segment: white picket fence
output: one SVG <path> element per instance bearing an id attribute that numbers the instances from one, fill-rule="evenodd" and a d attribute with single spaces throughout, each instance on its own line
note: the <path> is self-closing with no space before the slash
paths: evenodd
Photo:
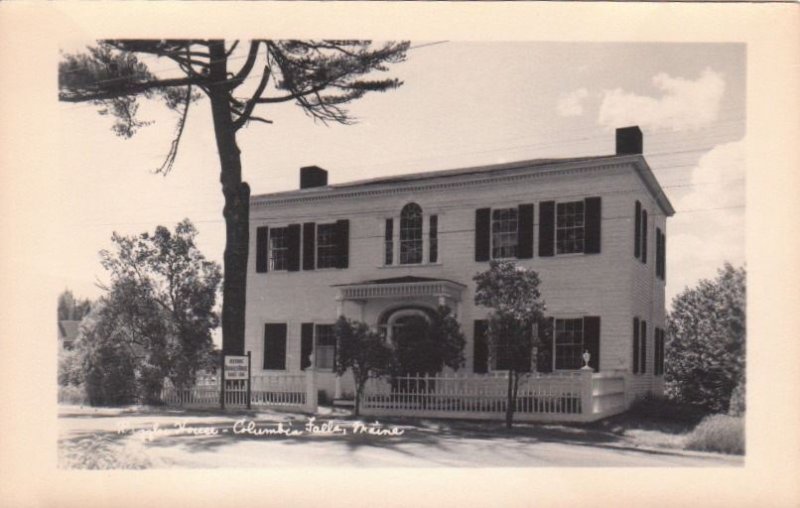
<path id="1" fill-rule="evenodd" d="M 307 412 L 315 412 L 317 408 L 317 398 L 313 370 L 300 373 L 278 373 L 252 376 L 250 394 L 250 408 L 259 407 L 292 410 Z M 208 408 L 221 407 L 220 380 L 217 376 L 199 377 L 193 387 L 179 390 L 167 383 L 162 391 L 162 400 L 166 405 L 189 408 Z M 248 407 L 248 392 L 246 383 L 242 380 L 227 380 L 226 385 L 224 407 L 231 409 L 239 409 Z"/>
<path id="2" fill-rule="evenodd" d="M 506 374 L 484 375 L 469 374 L 465 375 L 452 374 L 432 376 L 408 376 L 396 378 L 392 380 L 376 379 L 369 380 L 362 395 L 361 410 L 365 416 L 400 416 L 473 419 L 502 419 L 505 414 L 508 402 L 507 396 L 508 380 Z M 520 379 L 515 408 L 515 421 L 589 421 L 625 411 L 624 374 L 620 372 L 594 374 L 589 369 L 573 372 L 542 374 L 529 374 Z"/>

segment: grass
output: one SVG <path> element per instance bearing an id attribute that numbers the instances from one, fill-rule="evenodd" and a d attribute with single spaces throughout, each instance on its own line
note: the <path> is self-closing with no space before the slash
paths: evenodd
<path id="1" fill-rule="evenodd" d="M 718 452 L 730 454 L 744 454 L 744 418 L 719 414 L 710 414 L 702 408 L 661 398 L 646 398 L 638 401 L 625 413 L 591 424 L 601 430 L 613 433 L 626 439 L 636 446 L 652 448 L 666 448 Z"/>
<path id="2" fill-rule="evenodd" d="M 686 448 L 691 450 L 720 452 L 730 454 L 744 454 L 745 448 L 744 421 L 743 417 L 717 414 L 705 417 L 687 437 Z"/>

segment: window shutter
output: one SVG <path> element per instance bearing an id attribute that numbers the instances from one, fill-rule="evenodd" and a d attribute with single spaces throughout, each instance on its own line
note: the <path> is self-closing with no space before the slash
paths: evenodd
<path id="1" fill-rule="evenodd" d="M 553 318 L 547 318 L 539 322 L 538 333 L 538 337 L 537 372 L 547 373 L 552 372 L 553 360 Z"/>
<path id="2" fill-rule="evenodd" d="M 265 226 L 256 228 L 256 273 L 266 273 L 268 270 L 268 227 Z"/>
<path id="3" fill-rule="evenodd" d="M 438 260 L 438 215 L 431 215 L 429 218 L 429 263 L 436 263 Z"/>
<path id="4" fill-rule="evenodd" d="M 638 375 L 639 371 L 639 365 L 640 353 L 639 349 L 640 343 L 639 338 L 640 324 L 638 318 L 634 318 L 633 321 L 633 373 Z"/>
<path id="5" fill-rule="evenodd" d="M 648 239 L 648 215 L 646 210 L 642 210 L 642 248 L 641 257 L 642 263 L 647 263 L 647 259 Z"/>
<path id="6" fill-rule="evenodd" d="M 300 260 L 301 256 L 300 247 L 300 241 L 301 237 L 300 230 L 301 229 L 299 224 L 292 224 L 287 227 L 287 271 L 298 271 L 300 268 Z"/>
<path id="7" fill-rule="evenodd" d="M 316 230 L 315 223 L 311 222 L 303 224 L 303 240 L 302 242 L 303 246 L 302 269 L 305 270 L 315 270 L 315 242 Z"/>
<path id="8" fill-rule="evenodd" d="M 486 334 L 488 323 L 486 320 L 474 320 L 473 348 L 473 373 L 488 373 L 488 356 L 489 351 L 488 344 L 488 338 Z"/>
<path id="9" fill-rule="evenodd" d="M 539 256 L 542 257 L 554 256 L 554 242 L 555 220 L 555 201 L 546 201 L 539 204 L 540 211 L 539 216 Z"/>
<path id="10" fill-rule="evenodd" d="M 585 198 L 585 245 L 584 252 L 588 254 L 595 254 L 601 252 L 601 235 L 602 213 L 601 197 Z"/>
<path id="11" fill-rule="evenodd" d="M 665 233 L 662 233 L 662 279 L 666 281 L 666 237 Z"/>
<path id="12" fill-rule="evenodd" d="M 534 204 L 523 204 L 518 206 L 518 234 L 517 259 L 529 259 L 533 258 L 534 211 Z"/>
<path id="13" fill-rule="evenodd" d="M 482 208 L 476 210 L 475 221 L 475 261 L 481 262 L 490 260 L 491 228 L 491 219 L 490 208 Z"/>
<path id="14" fill-rule="evenodd" d="M 270 323 L 265 324 L 264 341 L 264 359 L 263 368 L 271 370 L 285 370 L 286 362 L 286 339 L 287 325 L 284 323 Z"/>
<path id="15" fill-rule="evenodd" d="M 600 317 L 596 316 L 586 316 L 583 323 L 584 329 L 584 347 L 590 353 L 589 365 L 595 372 L 599 372 L 600 358 Z"/>
<path id="16" fill-rule="evenodd" d="M 637 200 L 635 203 L 635 216 L 634 253 L 635 258 L 640 259 L 641 257 L 641 203 Z"/>
<path id="17" fill-rule="evenodd" d="M 656 277 L 660 279 L 661 257 L 661 239 L 660 228 L 655 228 L 656 239 L 655 265 Z"/>
<path id="18" fill-rule="evenodd" d="M 338 268 L 349 268 L 349 220 L 343 219 L 336 222 L 337 226 L 336 230 L 337 232 L 338 262 Z"/>
<path id="19" fill-rule="evenodd" d="M 641 349 L 640 370 L 643 375 L 647 372 L 647 325 L 646 321 L 642 320 L 641 323 L 641 329 L 640 336 L 641 344 L 640 351 Z"/>
<path id="20" fill-rule="evenodd" d="M 311 365 L 310 356 L 313 351 L 313 323 L 301 323 L 301 353 L 300 366 L 301 370 L 304 370 Z"/>

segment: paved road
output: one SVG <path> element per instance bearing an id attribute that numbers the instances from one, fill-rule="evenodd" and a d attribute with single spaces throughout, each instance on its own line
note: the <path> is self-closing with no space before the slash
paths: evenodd
<path id="1" fill-rule="evenodd" d="M 320 466 L 325 467 L 428 467 L 435 466 L 458 467 L 649 466 L 714 467 L 743 465 L 742 457 L 664 449 L 641 449 L 611 434 L 567 426 L 520 426 L 509 433 L 498 424 L 457 423 L 432 421 L 383 423 L 376 427 L 373 422 L 358 423 L 328 416 L 310 422 L 306 416 L 269 413 L 225 415 L 83 409 L 63 407 L 59 419 L 59 460 L 63 467 L 93 468 L 232 467 Z"/>

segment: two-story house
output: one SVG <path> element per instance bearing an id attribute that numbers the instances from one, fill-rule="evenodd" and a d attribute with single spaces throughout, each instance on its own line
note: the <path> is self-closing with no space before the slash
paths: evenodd
<path id="1" fill-rule="evenodd" d="M 474 274 L 486 270 L 491 259 L 509 259 L 538 271 L 548 316 L 553 318 L 552 334 L 545 338 L 545 359 L 535 362 L 538 372 L 573 371 L 583 366 L 582 354 L 588 350 L 594 371 L 624 371 L 627 400 L 649 392 L 662 393 L 664 365 L 666 218 L 675 212 L 642 154 L 642 134 L 637 126 L 616 131 L 616 154 L 603 156 L 533 160 L 478 167 L 393 176 L 339 184 L 328 184 L 326 171 L 315 166 L 300 168 L 300 190 L 252 196 L 251 201 L 245 349 L 253 354 L 253 374 L 279 371 L 296 374 L 314 363 L 317 388 L 332 396 L 353 393 L 351 376 L 337 378 L 332 370 L 337 351 L 331 327 L 339 315 L 361 320 L 391 336 L 394 329 L 411 316 L 426 316 L 438 305 L 449 305 L 455 312 L 467 340 L 464 373 L 490 373 L 504 368 L 488 352 L 484 334 L 487 309 L 474 305 Z"/>

